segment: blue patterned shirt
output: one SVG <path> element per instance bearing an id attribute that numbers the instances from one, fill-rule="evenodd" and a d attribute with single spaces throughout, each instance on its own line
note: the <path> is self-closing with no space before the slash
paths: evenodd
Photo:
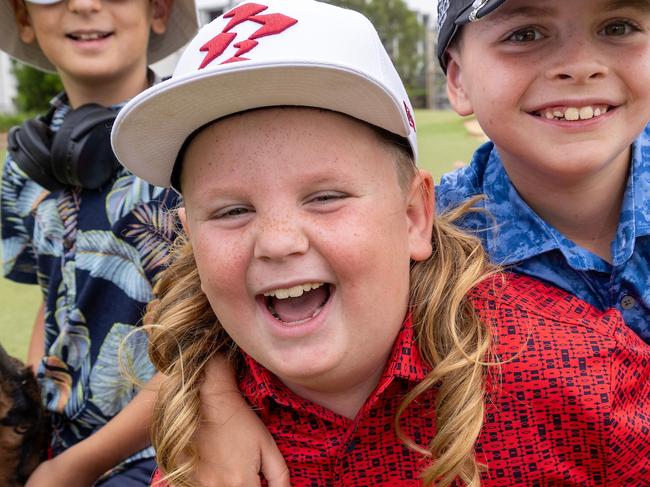
<path id="1" fill-rule="evenodd" d="M 645 341 L 650 343 L 650 126 L 648 126 L 633 145 L 633 157 L 624 197 L 617 233 L 612 245 L 612 264 L 571 241 L 536 214 L 520 196 L 512 184 L 492 143 L 488 142 L 478 149 L 469 165 L 444 176 L 436 190 L 438 209 L 442 210 L 456 206 L 471 196 L 484 194 L 486 198 L 481 204 L 493 217 L 479 214 L 464 218 L 462 226 L 480 235 L 492 260 L 509 267 L 514 271 L 544 280 L 575 295 L 602 310 L 616 308 L 621 312 L 627 324 Z"/>
<path id="2" fill-rule="evenodd" d="M 177 198 L 173 191 L 151 186 L 123 169 L 118 170 L 113 179 L 97 190 L 71 188 L 51 193 L 27 177 L 9 155 L 3 169 L 0 209 L 4 275 L 15 282 L 40 284 L 45 305 L 45 354 L 37 373 L 42 387 L 44 405 L 52 413 L 54 453 L 58 453 L 92 434 L 118 413 L 138 393 L 131 381 L 123 376 L 118 365 L 118 351 L 122 340 L 140 324 L 145 306 L 152 296 L 152 282 L 167 263 L 167 250 L 175 234 L 176 222 L 166 208 L 176 206 Z M 122 356 L 129 370 L 144 382 L 156 372 L 148 359 L 146 333 L 139 332 L 130 336 Z M 70 108 L 61 98 L 55 98 L 56 109 L 51 124 L 52 131 L 58 130 Z M 153 450 L 148 448 L 128 460 L 153 457 Z"/>

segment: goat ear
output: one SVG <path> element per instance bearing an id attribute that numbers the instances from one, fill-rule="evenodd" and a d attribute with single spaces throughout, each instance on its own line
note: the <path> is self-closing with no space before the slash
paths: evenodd
<path id="1" fill-rule="evenodd" d="M 0 376 L 14 377 L 18 374 L 20 369 L 23 365 L 18 360 L 10 356 L 6 351 L 0 344 Z"/>

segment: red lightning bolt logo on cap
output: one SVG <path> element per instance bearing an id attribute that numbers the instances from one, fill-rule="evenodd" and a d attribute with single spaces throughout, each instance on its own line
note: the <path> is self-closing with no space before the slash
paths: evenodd
<path id="1" fill-rule="evenodd" d="M 258 46 L 256 39 L 281 33 L 298 22 L 297 20 L 282 14 L 276 14 L 258 15 L 269 7 L 254 3 L 249 3 L 240 6 L 225 14 L 224 18 L 231 19 L 224 29 L 200 48 L 200 52 L 208 52 L 198 69 L 203 69 L 218 57 L 222 55 L 235 39 L 237 34 L 229 31 L 241 23 L 248 21 L 256 22 L 262 26 L 247 39 L 232 45 L 239 50 L 233 56 L 220 64 L 249 60 L 242 56 Z"/>

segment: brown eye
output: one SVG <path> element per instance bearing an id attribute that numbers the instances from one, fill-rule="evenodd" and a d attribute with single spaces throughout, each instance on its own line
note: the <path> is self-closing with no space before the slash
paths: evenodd
<path id="1" fill-rule="evenodd" d="M 622 37 L 628 35 L 633 31 L 637 29 L 631 24 L 622 20 L 619 20 L 608 24 L 599 32 L 603 35 L 613 37 Z"/>
<path id="2" fill-rule="evenodd" d="M 24 435 L 29 429 L 29 425 L 23 425 L 25 424 L 21 425 L 16 425 L 14 428 L 14 432 L 20 435 Z"/>
<path id="3" fill-rule="evenodd" d="M 514 42 L 529 42 L 537 40 L 542 38 L 541 32 L 531 27 L 518 30 L 511 34 L 508 40 Z"/>

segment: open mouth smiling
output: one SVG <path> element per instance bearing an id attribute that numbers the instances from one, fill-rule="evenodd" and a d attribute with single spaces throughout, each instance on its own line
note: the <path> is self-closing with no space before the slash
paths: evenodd
<path id="1" fill-rule="evenodd" d="M 94 32 L 74 32 L 66 34 L 67 38 L 77 41 L 94 41 L 104 39 L 110 37 L 113 32 L 92 31 Z"/>
<path id="2" fill-rule="evenodd" d="M 529 112 L 531 115 L 548 120 L 567 121 L 571 122 L 589 120 L 600 117 L 617 107 L 605 104 L 599 104 L 597 105 L 573 106 L 562 106 L 548 107 L 535 111 Z"/>
<path id="3" fill-rule="evenodd" d="M 275 319 L 287 325 L 298 325 L 316 317 L 322 310 L 330 298 L 332 293 L 331 285 L 327 283 L 306 283 L 287 288 L 275 289 L 264 293 L 263 300 L 266 307 Z"/>

